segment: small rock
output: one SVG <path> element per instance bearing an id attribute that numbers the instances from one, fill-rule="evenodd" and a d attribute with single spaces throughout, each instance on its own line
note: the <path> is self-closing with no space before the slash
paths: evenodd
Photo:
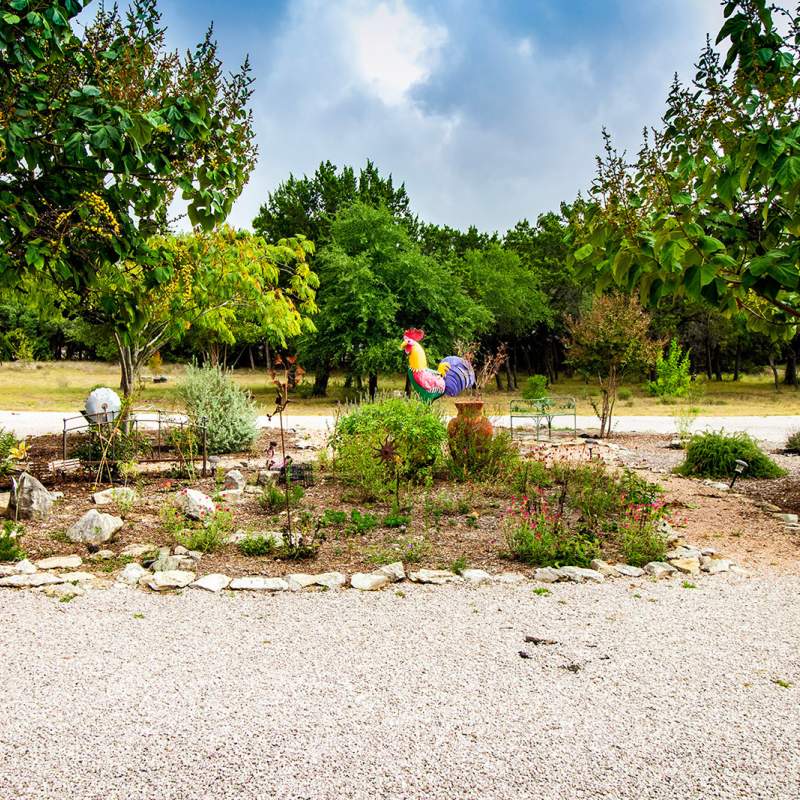
<path id="1" fill-rule="evenodd" d="M 727 559 L 710 559 L 708 563 L 702 565 L 702 570 L 708 574 L 713 575 L 729 571 L 733 562 Z"/>
<path id="2" fill-rule="evenodd" d="M 641 577 L 646 574 L 644 569 L 626 564 L 614 564 L 614 570 L 620 575 L 633 578 Z"/>
<path id="3" fill-rule="evenodd" d="M 680 546 L 666 553 L 665 557 L 668 561 L 672 561 L 673 559 L 690 558 L 699 558 L 701 554 L 699 549 L 688 546 Z"/>
<path id="4" fill-rule="evenodd" d="M 166 570 L 162 571 L 154 572 L 147 585 L 155 591 L 159 591 L 183 588 L 187 586 L 195 580 L 195 572 L 180 570 Z"/>
<path id="5" fill-rule="evenodd" d="M 78 571 L 74 572 L 62 573 L 60 576 L 65 583 L 83 583 L 93 581 L 96 579 L 94 574 L 83 571 Z"/>
<path id="6" fill-rule="evenodd" d="M 454 582 L 462 580 L 460 576 L 448 570 L 439 570 L 421 569 L 415 572 L 409 573 L 409 579 L 413 582 L 419 582 L 419 583 L 440 585 L 450 582 Z"/>
<path id="7" fill-rule="evenodd" d="M 671 564 L 664 562 L 657 562 L 653 561 L 645 565 L 644 569 L 646 573 L 654 577 L 658 578 L 665 577 L 677 571 Z"/>
<path id="8" fill-rule="evenodd" d="M 245 539 L 249 537 L 248 533 L 243 530 L 238 530 L 233 532 L 226 537 L 224 541 L 225 544 L 237 544 Z"/>
<path id="9" fill-rule="evenodd" d="M 55 498 L 43 485 L 38 479 L 24 471 L 17 480 L 17 487 L 16 496 L 12 493 L 10 497 L 7 512 L 7 516 L 12 519 L 33 519 L 44 520 L 48 518 Z"/>
<path id="10" fill-rule="evenodd" d="M 179 556 L 188 554 L 189 550 L 181 545 L 176 545 L 172 551 L 174 555 Z"/>
<path id="11" fill-rule="evenodd" d="M 227 505 L 237 505 L 244 502 L 245 498 L 243 490 L 233 489 L 229 490 L 224 490 L 220 492 L 220 498 L 221 502 Z"/>
<path id="12" fill-rule="evenodd" d="M 761 508 L 765 511 L 771 513 L 781 513 L 781 508 L 774 504 L 767 502 L 761 503 Z"/>
<path id="13" fill-rule="evenodd" d="M 589 581 L 598 583 L 604 581 L 604 576 L 598 571 L 590 569 L 573 566 L 561 567 L 559 571 L 566 579 L 575 582 L 580 582 Z"/>
<path id="14" fill-rule="evenodd" d="M 194 571 L 196 567 L 196 561 L 188 556 L 177 557 L 177 565 L 173 568 L 180 570 Z"/>
<path id="15" fill-rule="evenodd" d="M 478 569 L 466 569 L 461 572 L 461 577 L 468 583 L 478 585 L 487 582 L 491 580 L 491 575 L 486 571 Z"/>
<path id="16" fill-rule="evenodd" d="M 164 572 L 173 571 L 181 569 L 181 564 L 183 560 L 180 556 L 160 555 L 149 566 L 153 572 Z"/>
<path id="17" fill-rule="evenodd" d="M 185 489 L 175 494 L 175 505 L 185 516 L 192 519 L 201 520 L 215 511 L 215 505 L 211 498 L 202 492 L 194 489 Z"/>
<path id="18" fill-rule="evenodd" d="M 246 485 L 243 490 L 244 493 L 248 495 L 253 495 L 257 496 L 262 494 L 263 490 L 260 486 Z"/>
<path id="19" fill-rule="evenodd" d="M 667 521 L 663 519 L 659 521 L 657 530 L 664 538 L 668 546 L 671 546 L 680 540 L 681 537 Z"/>
<path id="20" fill-rule="evenodd" d="M 142 556 L 156 552 L 158 548 L 153 544 L 141 544 L 137 543 L 128 545 L 120 551 L 120 557 L 140 558 Z"/>
<path id="21" fill-rule="evenodd" d="M 71 541 L 76 543 L 101 544 L 111 540 L 114 535 L 123 525 L 123 520 L 119 517 L 99 512 L 95 509 L 90 509 L 81 518 L 67 530 L 67 538 Z"/>
<path id="22" fill-rule="evenodd" d="M 526 581 L 526 577 L 522 574 L 518 572 L 508 572 L 496 575 L 493 579 L 495 582 L 509 584 L 518 583 Z"/>
<path id="23" fill-rule="evenodd" d="M 130 585 L 137 585 L 143 577 L 147 576 L 149 578 L 151 573 L 138 563 L 128 563 L 118 576 L 116 581 Z"/>
<path id="24" fill-rule="evenodd" d="M 364 591 L 373 591 L 381 589 L 390 582 L 390 578 L 384 573 L 376 572 L 378 573 L 356 573 L 351 576 L 351 584 L 352 588 Z"/>
<path id="25" fill-rule="evenodd" d="M 404 580 L 406 577 L 404 566 L 401 562 L 397 561 L 381 566 L 376 572 L 386 575 L 392 583 Z"/>
<path id="26" fill-rule="evenodd" d="M 66 556 L 55 556 L 39 560 L 36 563 L 37 568 L 42 570 L 57 569 L 74 569 L 78 567 L 82 564 L 82 558 L 78 555 L 70 555 Z"/>
<path id="27" fill-rule="evenodd" d="M 36 566 L 29 559 L 24 559 L 13 565 L 15 574 L 34 574 L 37 570 Z"/>
<path id="28" fill-rule="evenodd" d="M 686 574 L 697 575 L 700 571 L 700 565 L 698 557 L 682 557 L 682 558 L 669 559 L 669 563 L 679 571 Z"/>
<path id="29" fill-rule="evenodd" d="M 706 486 L 713 489 L 721 491 L 726 492 L 730 490 L 729 484 L 723 482 L 710 480 L 704 480 L 703 483 Z"/>
<path id="30" fill-rule="evenodd" d="M 772 515 L 778 520 L 787 523 L 798 523 L 798 515 L 790 513 L 776 513 Z"/>
<path id="31" fill-rule="evenodd" d="M 104 549 L 98 551 L 94 553 L 89 554 L 87 560 L 94 562 L 102 561 L 106 560 L 110 560 L 116 557 L 115 553 L 112 550 Z"/>
<path id="32" fill-rule="evenodd" d="M 243 474 L 238 469 L 232 469 L 227 472 L 224 477 L 223 489 L 228 490 L 235 490 L 242 491 L 246 484 L 246 480 Z"/>
<path id="33" fill-rule="evenodd" d="M 25 588 L 42 586 L 63 583 L 63 579 L 59 576 L 42 572 L 44 573 L 24 574 L 19 574 L 3 578 L 0 578 L 0 587 L 8 587 Z"/>
<path id="34" fill-rule="evenodd" d="M 270 470 L 264 469 L 260 469 L 257 474 L 257 485 L 262 487 L 268 485 L 272 480 L 272 474 Z"/>
<path id="35" fill-rule="evenodd" d="M 315 584 L 321 586 L 327 587 L 329 589 L 341 588 L 346 582 L 346 577 L 343 573 L 335 571 L 322 573 L 315 576 Z"/>
<path id="36" fill-rule="evenodd" d="M 744 577 L 749 577 L 749 572 L 745 569 L 740 566 L 735 564 L 731 564 L 729 571 L 732 575 L 733 574 Z"/>
<path id="37" fill-rule="evenodd" d="M 298 591 L 313 585 L 316 583 L 316 577 L 313 575 L 301 573 L 297 573 L 295 574 L 290 574 L 285 576 L 285 579 L 291 591 Z"/>
<path id="38" fill-rule="evenodd" d="M 135 502 L 137 498 L 137 494 L 135 490 L 129 487 L 113 487 L 93 494 L 93 499 L 96 505 L 101 506 L 111 505 L 118 502 L 129 503 Z"/>
<path id="39" fill-rule="evenodd" d="M 218 573 L 211 573 L 203 576 L 190 584 L 190 588 L 196 588 L 205 590 L 213 593 L 217 593 L 228 587 L 231 581 L 230 577 L 224 574 Z"/>
<path id="40" fill-rule="evenodd" d="M 196 562 L 200 561 L 203 555 L 202 551 L 193 550 L 186 552 L 186 558 Z"/>
<path id="41" fill-rule="evenodd" d="M 235 578 L 230 582 L 229 589 L 236 590 L 269 591 L 285 591 L 289 589 L 288 583 L 283 578 L 273 578 L 261 576 L 247 576 L 243 577 Z"/>
<path id="42" fill-rule="evenodd" d="M 79 586 L 69 583 L 47 585 L 42 588 L 42 593 L 51 598 L 65 599 L 71 599 L 85 594 L 85 590 Z"/>
<path id="43" fill-rule="evenodd" d="M 702 548 L 701 553 L 702 556 L 714 556 L 717 552 L 716 548 L 710 547 Z"/>
<path id="44" fill-rule="evenodd" d="M 594 570 L 600 573 L 605 577 L 611 577 L 617 574 L 615 568 L 605 561 L 601 559 L 595 559 L 590 562 L 590 567 Z"/>
<path id="45" fill-rule="evenodd" d="M 552 567 L 545 567 L 536 569 L 533 576 L 534 580 L 547 583 L 556 583 L 564 578 L 560 570 Z"/>

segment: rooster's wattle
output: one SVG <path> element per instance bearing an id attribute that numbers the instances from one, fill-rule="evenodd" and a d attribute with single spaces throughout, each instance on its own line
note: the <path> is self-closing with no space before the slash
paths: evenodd
<path id="1" fill-rule="evenodd" d="M 408 355 L 408 372 L 411 385 L 423 401 L 430 403 L 444 395 L 452 397 L 475 385 L 475 377 L 473 369 L 469 362 L 459 356 L 448 356 L 439 363 L 437 370 L 429 369 L 426 356 L 420 342 L 424 337 L 424 331 L 410 328 L 403 333 L 403 348 Z"/>

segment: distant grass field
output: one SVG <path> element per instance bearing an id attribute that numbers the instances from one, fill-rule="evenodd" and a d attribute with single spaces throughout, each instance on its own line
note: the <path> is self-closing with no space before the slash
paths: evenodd
<path id="1" fill-rule="evenodd" d="M 769 370 L 760 374 L 746 376 L 735 384 L 728 376 L 721 382 L 698 379 L 694 388 L 695 397 L 690 401 L 665 402 L 650 396 L 641 385 L 625 384 L 615 411 L 617 415 L 676 415 L 682 406 L 693 405 L 703 414 L 723 416 L 800 414 L 800 391 L 784 386 L 776 393 Z M 79 411 L 89 390 L 98 385 L 119 386 L 119 373 L 117 365 L 97 362 L 43 362 L 32 364 L 3 363 L 0 367 L 0 410 Z M 291 398 L 290 414 L 330 414 L 337 404 L 358 397 L 357 391 L 345 391 L 343 375 L 331 378 L 328 398 L 312 398 L 308 396 L 313 378 L 307 375 L 306 381 Z M 143 383 L 136 399 L 136 406 L 167 409 L 177 409 L 176 388 L 184 369 L 182 365 L 166 365 L 162 372 L 170 378 L 166 384 Z M 240 369 L 235 371 L 235 379 L 253 394 L 263 412 L 273 408 L 274 389 L 265 370 Z M 571 395 L 577 398 L 579 415 L 593 414 L 588 397 L 598 389 L 576 378 L 562 380 L 551 388 L 551 393 Z M 483 393 L 489 413 L 501 413 L 507 410 L 509 400 L 519 397 L 519 393 L 498 392 L 493 385 Z M 402 391 L 405 377 L 398 375 L 381 375 L 379 391 Z M 441 401 L 446 412 L 453 412 L 452 400 Z"/>

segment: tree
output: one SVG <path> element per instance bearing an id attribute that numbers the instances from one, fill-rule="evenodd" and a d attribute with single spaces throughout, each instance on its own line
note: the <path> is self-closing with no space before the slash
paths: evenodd
<path id="1" fill-rule="evenodd" d="M 121 389 L 126 396 L 134 390 L 140 370 L 158 349 L 194 330 L 198 338 L 213 342 L 233 342 L 233 325 L 240 319 L 258 319 L 265 335 L 285 345 L 287 339 L 315 329 L 309 317 L 316 311 L 314 297 L 318 281 L 305 260 L 313 251 L 313 245 L 301 236 L 269 246 L 261 237 L 223 227 L 212 232 L 169 237 L 152 245 L 168 262 L 172 280 L 155 288 L 149 285 L 144 268 L 136 262 L 107 263 L 97 277 L 89 296 L 86 318 L 117 343 L 121 368 Z"/>
<path id="2" fill-rule="evenodd" d="M 619 385 L 627 372 L 648 367 L 654 364 L 662 349 L 662 343 L 649 338 L 650 316 L 634 298 L 617 294 L 596 296 L 590 311 L 580 318 L 571 318 L 568 323 L 570 339 L 569 346 L 569 361 L 586 379 L 596 379 L 602 396 L 599 404 L 592 399 L 592 405 L 600 420 L 600 438 L 611 434 L 611 422 Z"/>
<path id="3" fill-rule="evenodd" d="M 352 167 L 346 166 L 339 170 L 329 161 L 322 162 L 313 175 L 296 178 L 292 175 L 273 192 L 269 193 L 267 202 L 262 205 L 253 223 L 254 230 L 271 242 L 301 233 L 320 247 L 329 240 L 331 225 L 338 212 L 353 203 L 360 202 L 373 208 L 386 207 L 393 216 L 410 224 L 409 200 L 403 183 L 395 189 L 392 177 L 383 178 L 370 160 L 357 176 Z"/>
<path id="4" fill-rule="evenodd" d="M 538 275 L 533 271 L 523 268 L 519 256 L 493 242 L 484 249 L 467 251 L 459 267 L 466 288 L 471 297 L 491 313 L 491 322 L 488 328 L 493 348 L 502 345 L 515 345 L 520 338 L 530 335 L 536 325 L 550 319 L 550 314 L 546 299 L 539 287 Z M 517 387 L 512 369 L 511 359 L 507 357 L 504 364 L 507 378 L 507 387 L 509 391 Z"/>
<path id="5" fill-rule="evenodd" d="M 167 226 L 167 211 L 177 192 L 181 192 L 192 224 L 208 227 L 224 220 L 252 170 L 256 152 L 248 103 L 252 89 L 248 63 L 229 77 L 224 77 L 210 30 L 194 51 L 183 57 L 165 50 L 165 35 L 154 0 L 134 0 L 123 17 L 117 8 L 101 8 L 80 39 L 71 25 L 86 3 L 82 0 L 7 0 L 0 27 L 0 284 L 16 284 L 24 272 L 41 272 L 78 291 L 84 291 L 96 271 L 117 263 L 137 261 L 147 286 L 168 285 L 174 278 L 165 260 L 149 254 L 148 240 Z"/>
<path id="6" fill-rule="evenodd" d="M 330 242 L 318 252 L 315 265 L 320 277 L 319 314 L 316 320 L 317 333 L 305 338 L 301 348 L 308 362 L 316 368 L 315 394 L 324 395 L 332 368 L 342 366 L 353 374 L 368 374 L 370 394 L 375 395 L 379 370 L 402 369 L 404 356 L 398 346 L 403 330 L 412 327 L 425 327 L 427 349 L 444 357 L 457 339 L 469 339 L 488 324 L 490 317 L 486 310 L 468 297 L 458 277 L 433 259 L 423 255 L 411 239 L 404 225 L 396 220 L 389 210 L 356 202 L 340 211 L 332 223 Z"/>
<path id="7" fill-rule="evenodd" d="M 745 310 L 752 328 L 791 336 L 800 315 L 800 94 L 800 15 L 759 0 L 731 0 L 725 3 L 725 22 L 715 41 L 729 47 L 724 58 L 709 43 L 700 57 L 692 87 L 674 81 L 661 128 L 648 135 L 634 165 L 614 150 L 608 134 L 589 202 L 580 207 L 573 242 L 575 260 L 625 290 L 638 288 L 645 303 L 682 295 L 707 302 L 729 314 Z M 783 34 L 775 23 L 776 14 L 782 17 Z"/>

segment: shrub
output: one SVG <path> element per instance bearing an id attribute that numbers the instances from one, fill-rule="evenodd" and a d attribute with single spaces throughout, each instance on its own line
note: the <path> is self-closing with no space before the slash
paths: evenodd
<path id="1" fill-rule="evenodd" d="M 212 552 L 224 545 L 233 526 L 233 518 L 230 512 L 222 510 L 218 510 L 208 515 L 199 527 L 186 528 L 176 538 L 177 542 L 185 548 L 206 553 Z"/>
<path id="2" fill-rule="evenodd" d="M 508 556 L 533 566 L 556 566 L 565 565 L 586 566 L 601 553 L 596 539 L 584 533 L 572 530 L 567 525 L 558 507 L 551 507 L 542 494 L 533 504 L 525 498 L 510 505 L 503 523 Z"/>
<path id="3" fill-rule="evenodd" d="M 728 479 L 734 474 L 736 460 L 746 461 L 749 466 L 744 476 L 755 478 L 777 478 L 787 473 L 762 451 L 751 437 L 744 433 L 727 434 L 723 431 L 702 433 L 692 437 L 686 448 L 685 461 L 674 470 L 679 474 L 687 476 Z"/>
<path id="4" fill-rule="evenodd" d="M 483 480 L 500 479 L 504 481 L 515 472 L 520 460 L 519 450 L 508 431 L 496 431 L 491 439 L 484 442 L 477 441 L 465 428 L 462 434 L 456 433 L 449 438 L 450 457 L 448 463 L 448 471 L 453 479 L 461 482 L 476 478 Z"/>
<path id="5" fill-rule="evenodd" d="M 657 529 L 658 520 L 663 516 L 663 502 L 644 504 L 630 503 L 619 517 L 617 534 L 620 547 L 625 563 L 640 567 L 652 561 L 664 561 L 667 548 L 665 536 Z"/>
<path id="6" fill-rule="evenodd" d="M 787 452 L 794 453 L 800 453 L 800 430 L 791 432 L 786 440 L 785 449 Z"/>
<path id="7" fill-rule="evenodd" d="M 20 548 L 19 543 L 24 533 L 24 526 L 10 520 L 5 520 L 0 531 L 0 562 L 9 561 L 20 561 L 26 557 L 26 553 Z"/>
<path id="8" fill-rule="evenodd" d="M 632 399 L 633 395 L 632 391 L 627 388 L 620 388 L 617 393 L 617 396 L 620 401 L 627 401 Z"/>
<path id="9" fill-rule="evenodd" d="M 178 395 L 185 405 L 190 422 L 198 427 L 204 418 L 206 422 L 208 452 L 214 454 L 240 451 L 250 448 L 257 437 L 256 406 L 250 395 L 235 383 L 229 372 L 214 366 L 197 367 L 190 365 L 187 369 L 185 378 L 178 387 Z"/>
<path id="10" fill-rule="evenodd" d="M 326 509 L 323 514 L 320 521 L 322 527 L 327 527 L 340 526 L 344 525 L 347 519 L 347 514 L 343 511 L 330 509 Z"/>
<path id="11" fill-rule="evenodd" d="M 652 395 L 662 397 L 682 397 L 687 394 L 691 382 L 689 352 L 683 352 L 678 344 L 677 340 L 673 338 L 670 343 L 666 358 L 660 353 L 656 361 L 656 380 L 648 383 L 648 389 Z"/>
<path id="12" fill-rule="evenodd" d="M 388 437 L 393 441 L 398 458 L 398 467 L 405 478 L 419 478 L 440 463 L 446 430 L 439 412 L 432 406 L 416 400 L 392 398 L 358 406 L 338 419 L 335 429 L 330 441 L 334 455 L 333 468 L 335 473 L 343 482 L 356 488 L 364 500 L 376 499 L 386 494 L 395 476 L 395 467 L 380 462 L 376 455 L 379 447 Z"/>
<path id="13" fill-rule="evenodd" d="M 273 513 L 285 509 L 286 503 L 286 493 L 284 488 L 278 486 L 273 482 L 268 482 L 264 487 L 262 492 L 259 496 L 258 501 L 262 509 L 270 513 Z M 300 485 L 290 485 L 289 490 L 289 502 L 290 508 L 297 505 L 304 495 L 304 490 Z"/>
<path id="14" fill-rule="evenodd" d="M 526 381 L 522 394 L 523 398 L 527 400 L 534 400 L 547 396 L 548 384 L 548 380 L 546 376 L 537 374 L 529 377 Z"/>
<path id="15" fill-rule="evenodd" d="M 276 544 L 273 537 L 257 536 L 249 536 L 238 543 L 238 549 L 245 555 L 251 557 L 272 555 L 276 549 Z"/>
<path id="16" fill-rule="evenodd" d="M 378 521 L 375 515 L 365 512 L 363 513 L 353 508 L 350 517 L 350 522 L 346 532 L 351 535 L 361 535 L 368 532 L 378 526 Z"/>
<path id="17" fill-rule="evenodd" d="M 17 447 L 17 439 L 13 433 L 0 427 L 0 477 L 4 477 L 10 471 L 15 459 L 12 457 L 12 451 Z"/>

